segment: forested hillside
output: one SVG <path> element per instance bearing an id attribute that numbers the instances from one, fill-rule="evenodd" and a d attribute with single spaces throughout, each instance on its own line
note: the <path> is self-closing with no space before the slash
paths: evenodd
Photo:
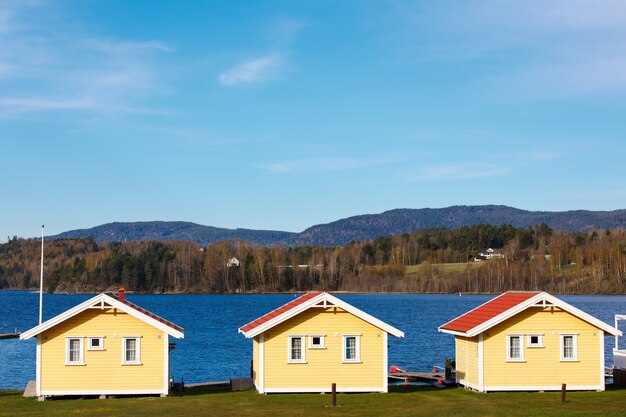
<path id="1" fill-rule="evenodd" d="M 570 232 L 587 232 L 594 229 L 609 229 L 626 228 L 626 210 L 604 211 L 586 211 L 582 210 L 562 212 L 528 211 L 500 205 L 483 205 L 479 206 L 456 206 L 432 209 L 396 209 L 377 214 L 355 216 L 320 225 L 313 226 L 300 233 L 277 231 L 242 229 L 229 229 L 206 226 L 188 222 L 168 222 L 160 221 L 116 223 L 110 223 L 87 229 L 72 230 L 49 238 L 53 239 L 93 237 L 98 243 L 108 242 L 185 240 L 203 246 L 223 240 L 239 239 L 252 244 L 298 246 L 336 246 L 345 245 L 352 241 L 360 242 L 380 237 L 400 234 L 435 228 L 451 229 L 478 224 L 489 224 L 497 226 L 508 224 L 518 227 L 529 227 L 535 224 L 545 223 L 554 229 Z"/>
<path id="2" fill-rule="evenodd" d="M 119 285 L 136 292 L 270 292 L 320 290 L 378 292 L 499 292 L 509 290 L 544 290 L 556 293 L 588 293 L 621 294 L 625 292 L 626 264 L 626 232 L 622 230 L 593 230 L 586 233 L 562 233 L 543 224 L 527 228 L 515 228 L 509 225 L 496 226 L 477 225 L 450 230 L 433 229 L 348 244 L 342 247 L 302 246 L 296 247 L 255 245 L 238 240 L 217 242 L 204 247 L 185 241 L 151 242 L 99 243 L 92 239 L 61 239 L 45 242 L 45 289 L 50 292 L 93 292 L 116 289 Z M 13 238 L 0 246 L 0 289 L 37 289 L 39 283 L 40 241 Z M 503 257 L 479 262 L 470 262 L 482 247 L 496 248 Z M 239 266 L 227 266 L 228 260 L 235 256 L 240 262 Z"/>
<path id="3" fill-rule="evenodd" d="M 52 239 L 81 238 L 93 238 L 98 243 L 109 242 L 142 241 L 149 240 L 155 241 L 184 240 L 192 242 L 202 246 L 222 240 L 239 239 L 252 243 L 271 245 L 283 243 L 296 234 L 290 232 L 262 230 L 240 229 L 242 228 L 232 229 L 220 228 L 188 222 L 144 221 L 146 222 L 118 222 L 105 224 L 88 229 L 80 229 L 64 232 L 49 238 Z"/>
<path id="4" fill-rule="evenodd" d="M 296 235 L 290 237 L 287 243 L 294 246 L 305 245 L 344 245 L 353 240 L 358 241 L 428 229 L 437 228 L 453 229 L 478 224 L 488 224 L 496 226 L 507 224 L 517 227 L 529 227 L 535 224 L 545 223 L 554 229 L 569 232 L 587 232 L 594 229 L 609 229 L 626 228 L 626 210 L 604 211 L 590 211 L 582 210 L 559 212 L 537 211 L 529 211 L 501 205 L 459 206 L 442 208 L 396 209 L 377 214 L 355 216 L 325 224 L 316 225 Z"/>

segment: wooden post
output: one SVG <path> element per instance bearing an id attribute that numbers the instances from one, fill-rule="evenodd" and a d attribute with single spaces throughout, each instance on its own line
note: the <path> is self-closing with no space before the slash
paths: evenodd
<path id="1" fill-rule="evenodd" d="M 567 384 L 563 383 L 561 389 L 561 401 L 564 402 L 566 401 L 566 385 Z"/>
<path id="2" fill-rule="evenodd" d="M 332 407 L 336 407 L 336 383 L 332 383 L 331 389 L 332 395 Z"/>

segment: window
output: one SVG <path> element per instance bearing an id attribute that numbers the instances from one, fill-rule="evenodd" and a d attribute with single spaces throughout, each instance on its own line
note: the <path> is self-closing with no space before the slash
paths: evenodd
<path id="1" fill-rule="evenodd" d="M 507 361 L 515 362 L 516 361 L 520 362 L 524 361 L 523 342 L 523 335 L 507 335 Z"/>
<path id="2" fill-rule="evenodd" d="M 304 336 L 288 336 L 288 363 L 305 363 Z"/>
<path id="3" fill-rule="evenodd" d="M 532 348 L 536 348 L 543 347 L 543 345 L 542 334 L 529 334 L 528 337 L 527 343 L 527 347 Z"/>
<path id="4" fill-rule="evenodd" d="M 66 365 L 84 365 L 83 346 L 83 337 L 66 337 Z"/>
<path id="5" fill-rule="evenodd" d="M 309 338 L 309 348 L 314 349 L 321 349 L 325 348 L 325 336 L 323 335 L 310 335 Z"/>
<path id="6" fill-rule="evenodd" d="M 343 338 L 343 362 L 360 362 L 360 336 L 356 335 L 344 335 Z"/>
<path id="7" fill-rule="evenodd" d="M 577 361 L 577 335 L 573 334 L 560 334 L 561 344 L 560 350 L 561 354 L 561 361 Z"/>
<path id="8" fill-rule="evenodd" d="M 133 365 L 140 364 L 140 337 L 123 337 L 123 353 L 122 364 Z"/>
<path id="9" fill-rule="evenodd" d="M 88 337 L 88 350 L 104 350 L 104 337 Z"/>

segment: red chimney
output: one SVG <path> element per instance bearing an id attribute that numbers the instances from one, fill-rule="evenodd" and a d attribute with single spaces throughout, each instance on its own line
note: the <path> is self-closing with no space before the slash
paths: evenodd
<path id="1" fill-rule="evenodd" d="M 121 287 L 118 291 L 118 300 L 122 302 L 124 302 L 124 300 L 125 288 Z"/>

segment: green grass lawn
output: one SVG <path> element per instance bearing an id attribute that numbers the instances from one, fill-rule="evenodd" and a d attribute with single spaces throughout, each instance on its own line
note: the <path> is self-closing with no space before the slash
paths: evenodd
<path id="1" fill-rule="evenodd" d="M 61 399 L 39 402 L 34 398 L 23 398 L 18 391 L 0 391 L 0 416 L 43 416 L 47 417 L 64 416 L 114 417 L 118 416 L 149 417 L 235 416 L 240 417 L 287 416 L 310 416 L 314 417 L 331 416 L 453 416 L 457 417 L 478 416 L 623 416 L 626 411 L 626 389 L 609 388 L 606 392 L 567 392 L 567 402 L 561 402 L 561 392 L 535 393 L 497 393 L 483 394 L 467 391 L 461 388 L 439 389 L 426 386 L 397 387 L 392 387 L 389 394 L 338 394 L 338 407 L 331 408 L 331 396 L 327 394 L 289 394 L 259 395 L 255 391 L 231 392 L 224 389 L 192 389 L 183 394 L 162 398 L 157 397 L 96 399 Z"/>

